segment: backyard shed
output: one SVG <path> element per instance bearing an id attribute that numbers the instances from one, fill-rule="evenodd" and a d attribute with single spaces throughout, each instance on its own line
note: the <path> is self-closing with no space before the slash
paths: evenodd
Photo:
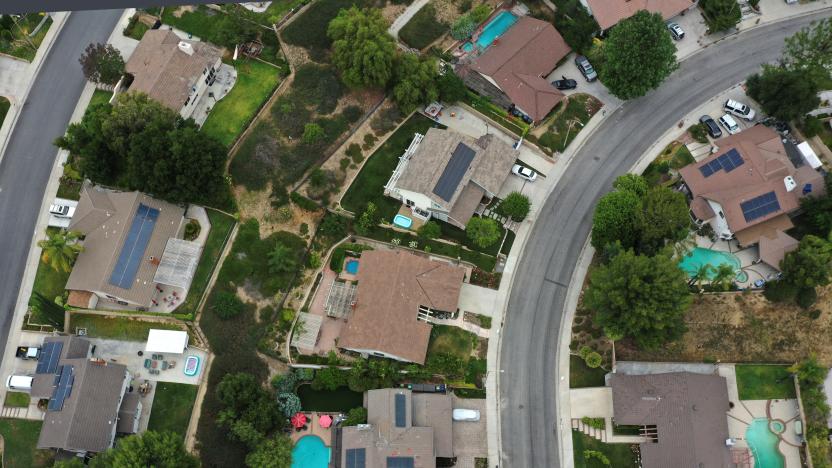
<path id="1" fill-rule="evenodd" d="M 150 353 L 167 353 L 180 354 L 184 353 L 188 345 L 188 335 L 186 331 L 170 330 L 150 329 L 149 332 L 145 352 Z"/>

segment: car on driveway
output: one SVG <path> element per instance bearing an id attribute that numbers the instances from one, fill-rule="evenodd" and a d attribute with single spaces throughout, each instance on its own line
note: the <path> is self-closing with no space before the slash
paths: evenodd
<path id="1" fill-rule="evenodd" d="M 467 421 L 474 422 L 480 420 L 480 414 L 479 410 L 469 409 L 454 409 L 452 412 L 452 419 L 455 421 Z"/>
<path id="2" fill-rule="evenodd" d="M 70 218 L 74 215 L 75 207 L 70 206 L 62 204 L 51 204 L 49 210 L 50 214 L 62 218 Z"/>
<path id="3" fill-rule="evenodd" d="M 556 89 L 561 90 L 569 90 L 574 89 L 578 86 L 576 80 L 566 78 L 565 76 L 562 76 L 562 79 L 553 81 L 552 84 Z"/>
<path id="4" fill-rule="evenodd" d="M 581 73 L 587 81 L 591 82 L 597 80 L 597 74 L 596 72 L 586 57 L 582 55 L 578 55 L 574 60 L 575 65 L 576 65 Z"/>
<path id="5" fill-rule="evenodd" d="M 671 22 L 667 24 L 667 28 L 674 40 L 680 40 L 684 38 L 685 34 L 684 30 L 675 22 Z"/>
<path id="6" fill-rule="evenodd" d="M 516 175 L 530 182 L 534 182 L 536 180 L 537 174 L 534 170 L 519 164 L 515 164 L 512 168 L 511 172 Z"/>
<path id="7" fill-rule="evenodd" d="M 741 102 L 729 99 L 724 102 L 723 110 L 736 116 L 740 117 L 749 121 L 753 120 L 756 114 L 754 110 L 749 106 Z"/>
<path id="8" fill-rule="evenodd" d="M 720 138 L 722 135 L 722 131 L 714 120 L 708 115 L 703 115 L 698 121 L 705 126 L 708 133 L 712 138 Z"/>
<path id="9" fill-rule="evenodd" d="M 740 132 L 739 126 L 736 121 L 731 115 L 726 113 L 719 118 L 719 123 L 726 129 L 728 133 L 732 135 Z"/>

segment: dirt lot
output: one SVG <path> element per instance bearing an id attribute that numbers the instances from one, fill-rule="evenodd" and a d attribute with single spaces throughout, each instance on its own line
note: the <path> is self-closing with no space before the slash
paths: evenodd
<path id="1" fill-rule="evenodd" d="M 819 298 L 814 308 L 821 312 L 819 318 L 811 320 L 809 312 L 792 305 L 782 305 L 768 302 L 761 293 L 728 293 L 698 296 L 686 316 L 689 330 L 680 341 L 653 352 L 646 352 L 634 348 L 631 343 L 622 342 L 616 344 L 616 357 L 620 360 L 634 360 L 691 361 L 718 360 L 728 362 L 795 362 L 814 352 L 822 364 L 832 367 L 832 285 L 819 291 Z"/>

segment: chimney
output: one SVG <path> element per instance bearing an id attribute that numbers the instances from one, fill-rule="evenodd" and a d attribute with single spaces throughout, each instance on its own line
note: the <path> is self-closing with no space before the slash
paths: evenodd
<path id="1" fill-rule="evenodd" d="M 192 44 L 188 42 L 182 41 L 181 40 L 178 44 L 179 51 L 180 50 L 188 55 L 193 55 L 194 51 Z"/>

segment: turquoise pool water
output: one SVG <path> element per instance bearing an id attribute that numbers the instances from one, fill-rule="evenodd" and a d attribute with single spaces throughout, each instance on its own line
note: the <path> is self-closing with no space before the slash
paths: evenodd
<path id="1" fill-rule="evenodd" d="M 359 265 L 359 261 L 354 259 L 351 259 L 346 262 L 345 269 L 349 274 L 354 275 L 358 273 Z"/>
<path id="2" fill-rule="evenodd" d="M 474 50 L 474 45 L 470 42 L 465 42 L 462 47 L 465 52 L 470 52 Z"/>
<path id="3" fill-rule="evenodd" d="M 769 422 L 767 418 L 755 418 L 746 431 L 746 439 L 750 447 L 755 459 L 755 468 L 784 468 L 784 458 L 777 448 L 779 442 L 779 438 L 769 430 Z"/>
<path id="4" fill-rule="evenodd" d="M 737 273 L 736 280 L 740 282 L 745 282 L 748 278 L 746 273 L 741 270 L 741 262 L 736 256 L 728 252 L 719 251 L 698 247 L 696 247 L 683 258 L 678 266 L 687 273 L 689 277 L 693 277 L 702 265 L 709 264 L 712 268 L 709 272 L 708 279 L 713 279 L 715 275 L 717 267 L 722 264 L 728 264 L 732 266 Z"/>
<path id="5" fill-rule="evenodd" d="M 406 216 L 398 214 L 393 218 L 393 223 L 397 226 L 408 229 L 412 226 L 412 219 Z"/>
<path id="6" fill-rule="evenodd" d="M 485 26 L 476 42 L 477 46 L 482 50 L 486 49 L 497 38 L 506 32 L 518 19 L 515 15 L 508 11 L 502 11 L 496 16 Z"/>
<path id="7" fill-rule="evenodd" d="M 322 440 L 318 437 L 313 435 L 308 435 L 299 439 L 292 450 L 292 463 L 291 468 L 327 468 L 329 463 L 330 455 L 330 448 L 326 447 Z"/>

